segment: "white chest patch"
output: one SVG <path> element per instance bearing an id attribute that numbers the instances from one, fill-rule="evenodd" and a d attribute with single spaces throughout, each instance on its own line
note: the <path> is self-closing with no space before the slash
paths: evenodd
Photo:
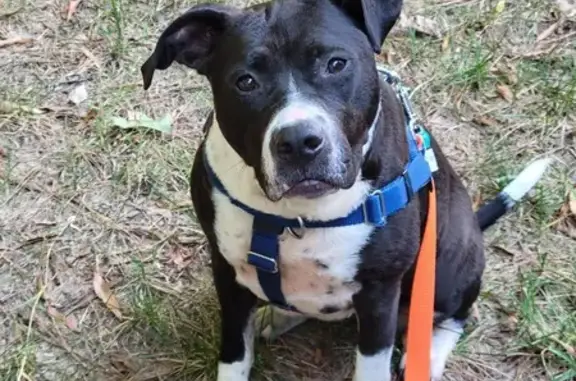
<path id="1" fill-rule="evenodd" d="M 280 260 L 279 267 L 282 279 L 282 290 L 287 302 L 304 314 L 324 320 L 344 319 L 353 313 L 352 297 L 360 288 L 354 281 L 360 259 L 359 254 L 368 241 L 373 230 L 373 226 L 361 224 L 347 227 L 312 229 L 306 230 L 303 238 L 298 239 L 286 232 L 280 238 Z M 350 189 L 340 191 L 315 200 L 302 199 L 271 201 L 266 198 L 255 179 L 253 169 L 247 166 L 225 140 L 215 121 L 206 140 L 206 153 L 211 166 L 231 196 L 255 209 L 288 218 L 302 217 L 307 219 L 328 220 L 346 215 L 363 201 L 370 188 L 369 184 L 359 181 Z M 214 188 L 212 196 L 215 209 L 215 231 L 221 253 L 235 269 L 237 282 L 246 287 L 259 298 L 267 300 L 258 280 L 256 269 L 247 263 L 247 255 L 250 247 L 253 217 L 231 203 L 227 197 Z"/>

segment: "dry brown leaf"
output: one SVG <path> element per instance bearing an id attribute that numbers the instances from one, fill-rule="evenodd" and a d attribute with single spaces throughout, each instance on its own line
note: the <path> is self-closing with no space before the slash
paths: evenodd
<path id="1" fill-rule="evenodd" d="M 412 29 L 417 32 L 422 34 L 427 35 L 438 38 L 442 38 L 444 32 L 440 26 L 437 22 L 429 18 L 420 15 L 410 16 L 406 16 L 405 14 L 401 14 L 400 19 L 398 23 L 398 29 L 403 31 L 408 29 Z"/>
<path id="2" fill-rule="evenodd" d="M 498 123 L 495 119 L 486 115 L 481 115 L 473 118 L 473 121 L 478 124 L 483 126 L 492 127 L 497 125 Z"/>
<path id="3" fill-rule="evenodd" d="M 75 317 L 71 315 L 70 315 L 66 317 L 66 319 L 65 323 L 68 328 L 72 330 L 78 330 L 78 323 Z"/>
<path id="4" fill-rule="evenodd" d="M 123 319 L 123 316 L 120 310 L 120 306 L 118 301 L 116 297 L 112 292 L 108 284 L 99 272 L 95 272 L 93 280 L 93 287 L 96 294 L 105 304 L 108 309 L 119 319 Z"/>
<path id="5" fill-rule="evenodd" d="M 67 11 L 66 20 L 69 21 L 70 21 L 72 17 L 75 13 L 77 9 L 78 6 L 82 0 L 70 0 L 70 1 L 67 7 Z"/>
<path id="6" fill-rule="evenodd" d="M 446 35 L 443 39 L 441 49 L 444 52 L 448 51 L 448 50 L 450 46 L 450 35 Z"/>
<path id="7" fill-rule="evenodd" d="M 419 15 L 418 15 L 407 18 L 407 27 L 411 28 L 420 33 L 438 38 L 441 38 L 443 33 L 439 25 L 433 20 Z"/>
<path id="8" fill-rule="evenodd" d="M 510 103 L 513 102 L 514 97 L 512 92 L 508 86 L 500 84 L 496 86 L 496 89 L 499 95 L 504 99 Z"/>
<path id="9" fill-rule="evenodd" d="M 171 251 L 167 254 L 170 263 L 174 263 L 179 271 L 185 268 L 191 264 L 193 260 L 192 253 L 187 252 L 181 248 L 177 248 Z"/>
<path id="10" fill-rule="evenodd" d="M 8 46 L 20 44 L 26 44 L 30 43 L 34 41 L 34 38 L 26 37 L 16 37 L 14 38 L 7 39 L 3 40 L 0 40 L 0 48 L 6 47 Z"/>
<path id="11" fill-rule="evenodd" d="M 551 25 L 536 37 L 536 42 L 540 42 L 546 39 L 552 35 L 556 30 L 557 29 L 560 22 L 559 20 Z"/>
<path id="12" fill-rule="evenodd" d="M 47 313 L 52 317 L 59 323 L 65 324 L 69 329 L 73 330 L 77 330 L 78 326 L 77 320 L 76 320 L 72 315 L 66 316 L 60 312 L 54 307 L 50 305 L 47 309 Z"/>

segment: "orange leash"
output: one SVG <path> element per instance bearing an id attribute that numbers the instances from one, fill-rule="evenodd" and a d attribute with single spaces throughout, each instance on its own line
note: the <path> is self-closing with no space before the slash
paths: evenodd
<path id="1" fill-rule="evenodd" d="M 412 293 L 408 319 L 406 359 L 404 381 L 430 381 L 430 355 L 432 340 L 434 304 L 436 256 L 437 240 L 437 210 L 435 186 L 432 179 L 429 200 L 427 220 L 421 246 L 418 255 L 413 283 Z"/>

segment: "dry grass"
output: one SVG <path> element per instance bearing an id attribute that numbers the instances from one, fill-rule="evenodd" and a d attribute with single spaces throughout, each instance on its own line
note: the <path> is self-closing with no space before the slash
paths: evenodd
<path id="1" fill-rule="evenodd" d="M 217 307 L 207 271 L 204 237 L 196 224 L 188 194 L 187 178 L 203 121 L 212 106 L 206 82 L 178 66 L 159 74 L 149 93 L 140 88 L 139 66 L 152 48 L 161 28 L 189 3 L 177 1 L 82 1 L 68 22 L 65 1 L 6 0 L 0 5 L 0 166 L 0 380 L 213 380 L 217 347 Z M 420 113 L 439 139 L 476 201 L 490 197 L 531 158 L 552 154 L 557 160 L 556 167 L 527 202 L 486 235 L 488 266 L 478 315 L 449 365 L 447 380 L 571 380 L 576 378 L 576 229 L 564 203 L 576 165 L 576 21 L 563 16 L 553 1 L 406 0 L 406 15 L 425 17 L 401 25 L 389 39 L 382 57 L 412 86 Z M 311 323 L 273 344 L 258 346 L 256 375 L 259 379 L 292 380 L 342 380 L 351 378 L 354 326 Z M 169 113 L 174 124 L 171 135 L 145 130 L 123 130 L 112 126 L 112 118 L 138 111 L 157 119 Z M 95 294 L 92 283 L 95 270 L 104 275 L 117 299 L 121 310 L 115 316 Z M 87 89 L 88 99 L 78 105 L 68 103 L 68 93 L 82 83 Z M 423 35 L 405 25 L 438 32 L 438 37 Z"/>

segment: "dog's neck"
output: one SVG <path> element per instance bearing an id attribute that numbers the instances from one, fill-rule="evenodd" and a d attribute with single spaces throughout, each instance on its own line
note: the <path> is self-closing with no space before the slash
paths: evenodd
<path id="1" fill-rule="evenodd" d="M 256 179 L 254 169 L 246 164 L 243 160 L 226 140 L 217 121 L 216 114 L 212 118 L 212 125 L 208 127 L 204 148 L 209 165 L 232 197 L 254 209 L 287 218 L 296 218 L 300 217 L 311 220 L 325 221 L 345 216 L 360 205 L 372 189 L 375 181 L 379 183 L 399 175 L 406 160 L 403 153 L 406 147 L 406 138 L 403 123 L 401 106 L 394 95 L 394 90 L 388 87 L 389 92 L 383 91 L 384 99 L 378 105 L 377 113 L 367 133 L 367 140 L 362 148 L 365 161 L 354 185 L 348 189 L 343 189 L 316 199 L 296 198 L 284 199 L 274 202 L 267 198 Z M 395 136 L 386 136 L 382 123 L 399 123 L 401 131 L 392 134 Z M 394 99 L 386 99 L 391 90 Z M 378 145 L 378 150 L 371 149 L 374 144 Z M 396 146 L 399 140 L 404 148 Z M 383 104 L 392 109 L 384 109 Z M 390 175 L 381 172 L 387 172 L 395 174 Z M 390 158 L 390 155 L 400 157 Z M 385 130 L 397 130 L 395 128 Z"/>
<path id="2" fill-rule="evenodd" d="M 350 189 L 343 189 L 336 192 L 316 199 L 296 198 L 284 199 L 274 202 L 267 198 L 256 179 L 254 169 L 246 164 L 226 140 L 214 114 L 213 123 L 209 128 L 204 145 L 206 156 L 212 169 L 232 197 L 257 210 L 287 218 L 295 218 L 300 217 L 311 220 L 329 220 L 344 216 L 361 204 L 371 189 L 370 182 L 362 180 L 359 172 L 357 180 Z"/>

